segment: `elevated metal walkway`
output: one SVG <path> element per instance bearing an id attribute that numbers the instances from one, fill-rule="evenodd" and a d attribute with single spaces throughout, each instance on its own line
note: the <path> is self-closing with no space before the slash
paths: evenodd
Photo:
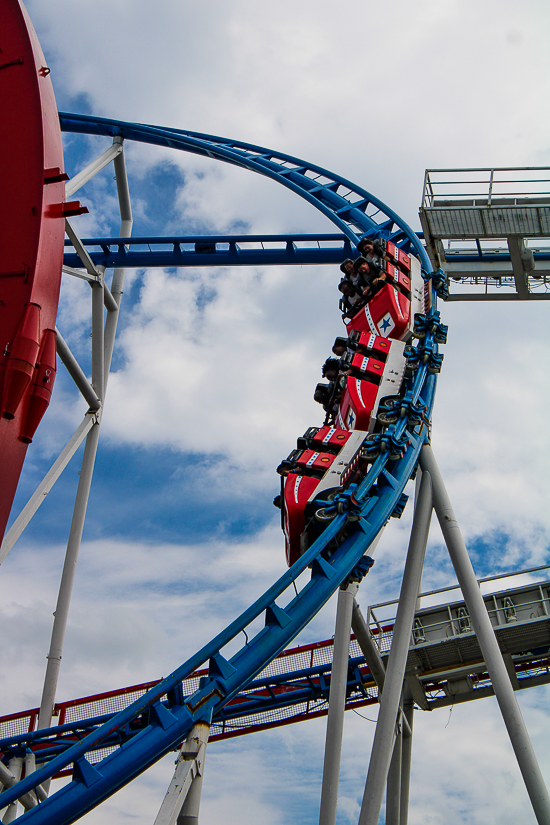
<path id="1" fill-rule="evenodd" d="M 550 277 L 550 167 L 495 168 L 426 169 L 420 217 L 427 250 L 434 266 L 443 268 L 454 287 L 450 292 L 449 300 L 547 300 Z M 462 289 L 466 285 L 473 286 L 475 291 L 467 293 Z"/>
<path id="2" fill-rule="evenodd" d="M 426 710 L 493 695 L 493 690 L 477 637 L 474 632 L 465 602 L 460 600 L 420 609 L 415 614 L 406 668 L 406 680 L 417 706 Z M 483 596 L 514 690 L 550 683 L 550 579 L 506 590 L 500 590 Z M 376 614 L 398 604 L 389 602 L 369 607 L 368 621 L 378 646 L 384 662 L 389 655 L 393 633 L 393 618 L 380 620 Z M 448 590 L 423 594 L 424 598 L 446 594 Z"/>

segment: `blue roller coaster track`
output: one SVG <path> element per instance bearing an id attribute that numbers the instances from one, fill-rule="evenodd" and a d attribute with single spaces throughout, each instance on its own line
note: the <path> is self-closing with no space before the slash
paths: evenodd
<path id="1" fill-rule="evenodd" d="M 23 815 L 19 821 L 57 825 L 74 822 L 179 745 L 196 722 L 216 715 L 293 640 L 357 566 L 390 517 L 401 512 L 404 505 L 404 487 L 414 473 L 422 445 L 427 442 L 436 384 L 433 362 L 437 361 L 439 316 L 436 307 L 436 279 L 433 283 L 433 308 L 424 321 L 424 335 L 417 344 L 420 366 L 407 380 L 400 419 L 386 428 L 380 439 L 380 452 L 362 482 L 341 494 L 341 512 L 300 559 L 253 604 L 214 639 L 133 704 L 90 731 L 82 740 L 64 749 L 15 786 L 2 792 L 3 807 L 73 764 L 73 780 Z M 364 235 L 388 238 L 419 257 L 426 280 L 431 276 L 431 265 L 416 234 L 395 213 L 367 191 L 326 170 L 296 158 L 261 147 L 204 134 L 70 114 L 60 114 L 63 131 L 115 137 L 165 146 L 221 160 L 272 178 L 310 202 L 336 225 L 341 234 L 338 260 Z M 224 648 L 260 617 L 264 617 L 264 626 L 258 633 L 249 628 L 248 641 L 228 660 L 223 654 Z M 181 681 L 206 663 L 209 674 L 195 693 L 184 696 Z M 86 756 L 102 746 L 120 745 L 102 760 L 93 764 Z M 104 255 L 114 241 L 96 239 Z M 312 572 L 305 584 L 298 578 L 307 568 Z M 0 742 L 0 750 L 12 749 L 16 742 Z M 338 548 L 329 555 L 324 551 L 332 541 Z M 177 247 L 178 239 L 167 238 L 164 242 Z M 138 729 L 130 738 L 127 732 Z"/>

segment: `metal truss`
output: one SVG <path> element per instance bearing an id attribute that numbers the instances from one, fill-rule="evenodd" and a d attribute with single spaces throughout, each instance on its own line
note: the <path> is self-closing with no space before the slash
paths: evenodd
<path id="1" fill-rule="evenodd" d="M 99 728 L 48 761 L 40 763 L 15 786 L 4 789 L 1 802 L 9 806 L 22 799 L 43 800 L 24 812 L 21 820 L 59 825 L 74 821 L 131 780 L 181 742 L 199 722 L 208 721 L 232 701 L 302 629 L 357 566 L 392 514 L 403 511 L 403 488 L 414 471 L 427 436 L 437 376 L 428 370 L 430 355 L 438 351 L 434 336 L 438 319 L 434 289 L 432 322 L 418 346 L 419 369 L 406 380 L 402 417 L 384 431 L 382 449 L 359 486 L 342 495 L 341 512 L 303 556 L 247 610 L 212 641 L 168 677 Z M 72 115 L 60 116 L 63 130 L 111 136 L 115 144 L 132 139 L 189 151 L 228 162 L 261 173 L 286 186 L 328 216 L 353 244 L 364 234 L 390 238 L 419 256 L 428 277 L 431 267 L 419 239 L 397 215 L 374 196 L 346 180 L 306 162 L 259 147 L 211 136 Z M 76 441 L 87 438 L 57 611 L 38 727 L 49 727 L 70 595 L 97 446 L 101 413 L 116 327 L 110 319 L 118 314 L 123 269 L 116 269 L 108 291 L 101 265 L 97 265 L 69 225 L 66 230 L 83 266 L 68 272 L 88 281 L 92 290 L 92 381 L 90 386 L 60 338 L 60 356 L 89 403 L 96 407 L 87 413 L 86 422 L 43 482 L 6 538 L 6 553 L 76 447 Z M 208 673 L 194 694 L 183 696 L 181 681 L 207 663 Z M 73 781 L 50 796 L 42 799 L 52 777 L 73 765 Z M 76 178 L 82 183 L 111 161 L 116 150 L 111 147 Z M 223 648 L 248 628 L 250 639 L 229 661 L 224 657 Z M 125 178 L 116 172 L 123 219 L 129 221 L 131 213 Z M 118 748 L 94 765 L 86 755 L 116 737 Z M 138 735 L 123 742 L 125 733 L 145 718 L 147 722 Z M 265 628 L 257 633 L 249 627 L 259 616 L 264 618 Z M 326 547 L 336 541 L 337 547 L 327 560 Z M 306 569 L 312 571 L 307 583 L 298 580 Z M 120 238 L 129 237 L 129 225 L 121 227 Z M 113 161 L 122 163 L 121 152 Z M 103 326 L 104 305 L 108 316 Z"/>

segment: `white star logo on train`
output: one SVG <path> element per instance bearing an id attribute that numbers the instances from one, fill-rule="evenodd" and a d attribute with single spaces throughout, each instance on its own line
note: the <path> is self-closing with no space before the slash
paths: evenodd
<path id="1" fill-rule="evenodd" d="M 391 333 L 395 326 L 395 324 L 389 312 L 388 311 L 378 323 L 378 327 L 380 334 L 384 337 L 388 337 Z"/>

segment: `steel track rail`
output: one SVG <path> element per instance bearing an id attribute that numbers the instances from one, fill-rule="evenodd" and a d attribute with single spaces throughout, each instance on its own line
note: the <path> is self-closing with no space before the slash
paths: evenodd
<path id="1" fill-rule="evenodd" d="M 315 235 L 247 235 L 225 236 L 199 236 L 85 239 L 81 241 L 95 266 L 137 268 L 161 267 L 166 268 L 206 266 L 257 266 L 276 265 L 339 264 L 347 257 L 357 256 L 358 252 L 352 246 L 349 238 L 342 234 L 325 234 Z M 68 239 L 65 244 L 64 266 L 78 268 L 82 266 L 79 256 L 71 247 L 71 243 Z"/>
<path id="2" fill-rule="evenodd" d="M 224 161 L 274 179 L 306 200 L 324 214 L 354 242 L 363 234 L 375 237 L 385 237 L 400 245 L 407 252 L 414 248 L 426 269 L 430 270 L 429 260 L 417 236 L 397 214 L 377 197 L 343 177 L 301 159 L 263 147 L 221 137 L 201 133 L 66 113 L 60 113 L 61 130 L 66 132 L 102 135 L 158 145 Z"/>
<path id="3" fill-rule="evenodd" d="M 296 637 L 347 578 L 401 502 L 404 488 L 415 469 L 422 445 L 427 441 L 437 378 L 424 364 L 408 379 L 405 398 L 409 399 L 410 408 L 423 406 L 423 417 L 412 426 L 406 415 L 384 432 L 386 450 L 377 457 L 355 494 L 353 507 L 349 495 L 343 502 L 349 509 L 335 518 L 301 558 L 250 607 L 203 648 L 138 700 L 0 796 L 3 807 L 73 764 L 73 780 L 20 818 L 21 822 L 68 825 L 109 797 L 178 745 L 198 720 L 212 717 L 242 690 Z M 163 145 L 212 157 L 256 171 L 284 184 L 328 216 L 355 244 L 360 233 L 388 237 L 417 252 L 427 273 L 431 271 L 430 263 L 416 235 L 392 210 L 361 188 L 340 177 L 292 157 L 263 148 L 211 136 L 75 115 L 60 115 L 63 131 L 101 134 Z M 148 725 L 104 760 L 92 766 L 85 755 L 123 731 L 148 713 Z M 223 657 L 222 650 L 262 615 L 266 624 L 229 661 Z M 192 696 L 182 696 L 181 681 L 207 662 L 210 672 L 203 685 Z M 428 354 L 438 350 L 430 330 L 418 346 Z M 361 205 L 348 201 L 335 190 L 343 186 L 361 198 Z M 310 579 L 298 590 L 298 578 L 308 568 L 312 569 Z M 400 457 L 392 458 L 391 445 L 401 445 Z M 332 541 L 338 548 L 329 555 L 326 550 Z M 322 176 L 327 181 L 320 184 L 309 175 Z M 168 706 L 161 701 L 168 694 Z M 365 211 L 374 206 L 372 216 Z M 339 539 L 346 528 L 346 538 Z"/>

